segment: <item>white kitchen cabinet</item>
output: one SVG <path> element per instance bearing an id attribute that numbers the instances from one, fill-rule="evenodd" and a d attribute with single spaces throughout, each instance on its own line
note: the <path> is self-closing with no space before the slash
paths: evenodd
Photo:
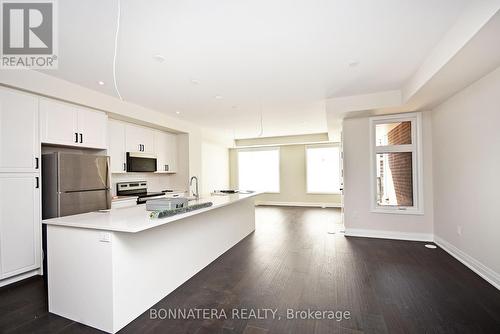
<path id="1" fill-rule="evenodd" d="M 125 123 L 118 121 L 112 120 L 108 120 L 108 155 L 110 156 L 111 172 L 114 173 L 121 173 L 126 172 L 126 158 L 125 135 Z"/>
<path id="2" fill-rule="evenodd" d="M 160 173 L 174 173 L 176 170 L 177 150 L 177 146 L 176 135 L 170 133 L 159 131 L 155 131 L 155 140 L 154 144 L 157 161 L 157 171 Z"/>
<path id="3" fill-rule="evenodd" d="M 142 152 L 154 154 L 155 153 L 154 144 L 154 138 L 155 130 L 144 127 L 131 124 L 127 123 L 125 128 L 126 146 L 126 152 Z"/>
<path id="4" fill-rule="evenodd" d="M 171 172 L 176 172 L 177 170 L 177 156 L 178 152 L 177 147 L 177 134 L 167 133 L 168 138 L 167 143 L 167 163 L 169 164 L 169 168 Z"/>
<path id="5" fill-rule="evenodd" d="M 8 89 L 0 88 L 0 172 L 34 172 L 40 167 L 40 146 L 38 116 L 38 99 L 34 96 Z"/>
<path id="6" fill-rule="evenodd" d="M 53 100 L 45 99 L 40 99 L 39 109 L 40 111 L 40 117 L 41 139 L 42 143 L 69 146 L 92 148 L 105 149 L 107 145 L 106 141 L 107 137 L 107 116 L 104 112 L 95 111 L 81 107 Z"/>
<path id="7" fill-rule="evenodd" d="M 81 137 L 79 138 L 81 146 L 89 148 L 98 148 L 105 149 L 107 146 L 107 115 L 102 112 L 93 111 L 86 109 L 79 109 L 77 116 L 78 131 Z"/>
<path id="8" fill-rule="evenodd" d="M 79 140 L 78 137 L 77 123 L 78 119 L 78 109 L 72 105 L 46 99 L 39 99 L 41 141 L 45 143 L 74 146 L 72 145 L 78 145 Z"/>
<path id="9" fill-rule="evenodd" d="M 40 268 L 41 246 L 40 238 L 41 228 L 41 219 L 40 208 L 41 204 L 39 187 L 40 183 L 39 174 L 35 173 L 18 173 L 14 174 L 4 173 L 0 173 L 0 279 L 6 278 L 32 270 Z"/>
<path id="10" fill-rule="evenodd" d="M 154 143 L 155 151 L 157 159 L 157 172 L 166 172 L 170 170 L 170 166 L 168 165 L 167 158 L 167 133 L 160 131 L 155 131 L 154 138 Z"/>

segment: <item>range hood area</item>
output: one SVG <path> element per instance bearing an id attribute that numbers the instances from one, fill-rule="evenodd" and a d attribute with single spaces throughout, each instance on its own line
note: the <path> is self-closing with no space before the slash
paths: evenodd
<path id="1" fill-rule="evenodd" d="M 126 160 L 127 172 L 157 172 L 157 159 L 156 155 L 148 153 L 138 152 L 127 152 L 126 156 Z"/>

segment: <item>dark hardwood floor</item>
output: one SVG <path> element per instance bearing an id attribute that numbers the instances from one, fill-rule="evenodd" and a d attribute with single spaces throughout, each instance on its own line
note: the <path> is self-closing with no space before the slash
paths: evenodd
<path id="1" fill-rule="evenodd" d="M 333 209 L 311 209 L 259 207 L 257 211 L 257 227 L 256 231 L 157 304 L 152 309 L 214 308 L 218 310 L 224 309 L 229 319 L 211 319 L 169 320 L 151 319 L 149 310 L 123 329 L 119 333 L 242 333 L 249 334 L 274 333 L 500 333 L 500 292 L 442 250 L 424 248 L 424 243 L 362 238 L 347 238 L 340 234 L 326 234 L 327 223 L 335 223 L 339 218 L 338 211 Z M 0 289 L 0 333 L 95 333 L 99 331 L 47 312 L 47 299 L 41 278 L 32 278 L 11 286 Z M 315 310 L 350 311 L 350 320 L 285 320 L 286 309 L 305 310 L 309 308 Z M 276 308 L 283 319 L 231 319 L 231 309 Z"/>

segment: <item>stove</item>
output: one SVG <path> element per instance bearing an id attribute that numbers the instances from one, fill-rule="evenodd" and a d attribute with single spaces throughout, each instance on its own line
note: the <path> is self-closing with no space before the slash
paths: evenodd
<path id="1" fill-rule="evenodd" d="M 117 183 L 117 196 L 138 196 L 137 204 L 144 204 L 147 200 L 157 198 L 164 198 L 165 194 L 162 192 L 148 192 L 147 187 L 147 181 L 135 181 L 131 182 L 123 182 Z"/>

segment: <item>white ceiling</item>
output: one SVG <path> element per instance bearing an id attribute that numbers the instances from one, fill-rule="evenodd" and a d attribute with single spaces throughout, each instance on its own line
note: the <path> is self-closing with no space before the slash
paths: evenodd
<path id="1" fill-rule="evenodd" d="M 260 134 L 260 115 L 262 111 L 265 136 L 326 132 L 325 98 L 400 89 L 454 22 L 469 0 L 299 0 L 295 1 L 261 0 L 224 0 L 144 1 L 122 0 L 117 62 L 117 78 L 121 94 L 125 100 L 212 128 L 233 134 L 237 138 L 254 137 Z M 112 63 L 118 1 L 86 0 L 59 0 L 59 68 L 45 73 L 115 96 L 112 73 Z M 152 58 L 158 53 L 166 59 L 162 64 Z M 99 80 L 105 81 L 104 87 L 97 84 Z M 359 62 L 358 66 L 348 66 L 353 62 Z"/>

